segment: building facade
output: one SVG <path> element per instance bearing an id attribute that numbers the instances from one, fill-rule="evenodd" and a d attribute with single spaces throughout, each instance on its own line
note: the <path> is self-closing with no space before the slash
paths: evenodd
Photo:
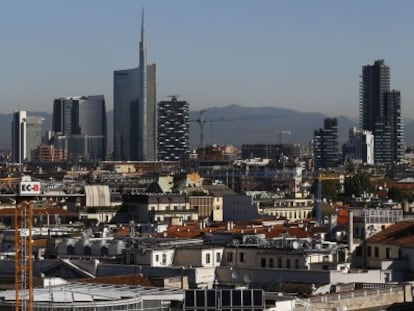
<path id="1" fill-rule="evenodd" d="M 13 162 L 17 163 L 21 163 L 25 161 L 32 161 L 32 153 L 42 142 L 42 132 L 43 118 L 31 116 L 28 116 L 26 111 L 17 111 L 13 113 L 12 128 L 12 158 Z"/>
<path id="2" fill-rule="evenodd" d="M 367 130 L 373 133 L 375 142 L 374 151 L 374 158 L 376 163 L 381 163 L 388 164 L 401 162 L 403 158 L 405 144 L 404 139 L 403 123 L 401 117 L 401 106 L 400 91 L 390 90 L 390 70 L 389 66 L 385 65 L 384 60 L 376 60 L 373 65 L 367 65 L 362 67 L 362 78 L 360 92 L 360 116 L 361 126 L 363 130 Z"/>
<path id="3" fill-rule="evenodd" d="M 358 161 L 370 165 L 374 165 L 374 137 L 370 131 L 361 130 L 354 127 L 349 130 L 348 141 L 344 144 L 343 149 L 343 157 L 345 162 L 350 161 Z"/>
<path id="4" fill-rule="evenodd" d="M 315 169 L 328 168 L 335 167 L 339 164 L 338 133 L 338 122 L 336 118 L 326 118 L 324 121 L 324 129 L 314 130 L 314 165 Z"/>
<path id="5" fill-rule="evenodd" d="M 172 96 L 171 101 L 162 101 L 158 103 L 158 138 L 157 142 L 158 150 L 158 160 L 163 161 L 178 161 L 183 160 L 188 157 L 189 153 L 189 104 L 185 101 L 178 101 L 176 96 Z"/>
<path id="6" fill-rule="evenodd" d="M 262 158 L 263 159 L 279 159 L 283 156 L 287 156 L 291 157 L 296 158 L 300 156 L 300 151 L 297 145 L 289 144 L 245 144 L 241 146 L 241 153 L 242 159 Z"/>
<path id="7" fill-rule="evenodd" d="M 141 41 L 139 45 L 139 67 L 125 70 L 120 70 L 114 71 L 114 144 L 113 159 L 119 161 L 155 161 L 157 152 L 156 143 L 157 134 L 156 117 L 156 64 L 147 65 L 144 27 L 142 16 L 141 37 Z"/>
<path id="8" fill-rule="evenodd" d="M 53 122 L 52 127 L 54 132 L 54 136 L 52 140 L 56 148 L 64 150 L 67 159 L 74 160 L 80 159 L 95 160 L 104 160 L 106 157 L 107 135 L 107 127 L 105 101 L 103 95 L 90 96 L 59 98 L 54 100 L 53 111 Z"/>

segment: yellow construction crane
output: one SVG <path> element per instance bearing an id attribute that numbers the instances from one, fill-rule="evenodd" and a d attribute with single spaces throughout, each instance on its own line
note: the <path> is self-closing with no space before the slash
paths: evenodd
<path id="1" fill-rule="evenodd" d="M 316 207 L 316 216 L 318 225 L 321 225 L 323 221 L 322 216 L 322 182 L 326 180 L 335 180 L 339 181 L 340 180 L 340 176 L 326 176 L 318 174 L 315 178 L 316 182 L 317 182 L 316 187 L 316 197 L 315 195 L 316 201 L 315 199 Z"/>
<path id="2" fill-rule="evenodd" d="M 205 119 L 205 114 L 207 110 L 208 109 L 203 109 L 199 111 L 199 116 L 197 119 L 189 120 L 189 122 L 195 122 L 199 124 L 200 130 L 200 136 L 199 147 L 201 148 L 205 147 L 204 136 L 204 125 L 207 123 L 221 122 L 236 121 L 260 119 L 265 119 L 278 118 L 289 117 L 286 115 L 260 115 L 244 116 L 231 118 L 227 118 L 209 119 L 211 120 Z"/>

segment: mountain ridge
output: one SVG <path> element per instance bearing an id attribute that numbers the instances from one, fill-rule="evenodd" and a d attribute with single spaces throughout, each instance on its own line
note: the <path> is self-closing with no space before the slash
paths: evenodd
<path id="1" fill-rule="evenodd" d="M 204 128 L 204 138 L 206 144 L 232 144 L 238 146 L 245 144 L 264 144 L 279 143 L 280 137 L 283 143 L 292 143 L 309 144 L 313 137 L 314 130 L 323 128 L 323 120 L 328 117 L 320 112 L 302 112 L 291 109 L 271 106 L 249 107 L 233 104 L 222 107 L 213 106 L 205 109 L 204 116 L 205 121 Z M 11 129 L 12 113 L 8 114 L 0 114 L 0 146 L 4 149 L 10 149 L 11 141 Z M 199 146 L 200 127 L 197 120 L 200 116 L 200 110 L 190 111 L 190 146 L 195 147 Z M 338 116 L 339 140 L 340 146 L 347 140 L 349 128 L 357 126 L 357 121 L 345 116 Z M 405 135 L 407 145 L 414 145 L 414 120 L 405 119 Z M 52 114 L 47 112 L 35 111 L 27 114 L 44 118 L 43 131 L 51 129 L 52 123 Z M 108 143 L 109 148 L 113 145 L 113 110 L 108 110 L 107 115 Z M 279 131 L 291 132 L 279 135 Z"/>

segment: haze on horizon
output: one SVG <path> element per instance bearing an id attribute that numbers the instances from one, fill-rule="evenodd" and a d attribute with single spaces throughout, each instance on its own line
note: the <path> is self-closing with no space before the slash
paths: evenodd
<path id="1" fill-rule="evenodd" d="M 296 0 L 292 1 L 256 0 L 215 0 L 205 1 L 183 0 L 120 1 L 112 0 L 36 0 L 3 1 L 0 13 L 0 35 L 2 39 L 0 87 L 0 113 L 10 113 L 17 109 L 51 112 L 54 97 L 103 94 L 109 111 L 113 106 L 113 70 L 138 67 L 138 47 L 141 10 L 144 5 L 148 63 L 157 63 L 157 101 L 165 99 L 167 95 L 179 94 L 190 103 L 190 110 L 234 104 L 245 106 L 271 106 L 307 112 L 317 111 L 332 116 L 345 115 L 351 117 L 358 117 L 358 91 L 362 65 L 371 64 L 377 59 L 384 59 L 391 69 L 391 87 L 402 92 L 402 116 L 414 119 L 414 89 L 412 83 L 414 45 L 412 38 L 414 23 L 412 16 L 414 2 L 408 0 L 394 1 L 372 0 L 362 1 Z"/>

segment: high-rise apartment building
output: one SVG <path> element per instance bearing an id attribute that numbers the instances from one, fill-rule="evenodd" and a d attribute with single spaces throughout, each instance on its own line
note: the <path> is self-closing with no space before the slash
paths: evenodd
<path id="1" fill-rule="evenodd" d="M 326 118 L 324 121 L 324 127 L 314 131 L 314 166 L 316 170 L 323 168 L 329 168 L 336 167 L 339 163 L 338 123 L 337 118 Z"/>
<path id="2" fill-rule="evenodd" d="M 362 79 L 360 89 L 360 116 L 361 126 L 363 130 L 367 130 L 372 132 L 374 136 L 374 159 L 375 163 L 391 164 L 401 162 L 403 156 L 405 144 L 404 139 L 403 123 L 401 117 L 401 106 L 400 91 L 390 90 L 390 70 L 389 66 L 385 65 L 384 60 L 376 60 L 373 65 L 367 65 L 362 67 Z"/>
<path id="3" fill-rule="evenodd" d="M 21 163 L 25 161 L 32 161 L 32 153 L 42 142 L 42 134 L 43 118 L 39 117 L 32 116 L 28 116 L 26 111 L 17 111 L 13 113 L 12 128 L 12 161 L 16 163 Z"/>
<path id="4" fill-rule="evenodd" d="M 144 19 L 142 15 L 141 36 L 141 40 L 139 46 L 139 67 L 125 70 L 120 70 L 114 71 L 114 147 L 113 156 L 114 160 L 152 161 L 156 160 L 157 149 L 156 101 L 156 64 L 147 65 L 145 40 Z"/>
<path id="5" fill-rule="evenodd" d="M 107 127 L 105 101 L 103 95 L 97 95 L 93 96 L 71 97 L 55 99 L 53 107 L 53 121 L 52 128 L 54 132 L 53 143 L 58 149 L 63 149 L 67 159 L 74 160 L 82 159 L 87 160 L 104 160 L 106 155 L 107 137 Z"/>
<path id="6" fill-rule="evenodd" d="M 343 146 L 343 156 L 344 162 L 351 161 L 358 161 L 370 165 L 374 165 L 374 137 L 371 131 L 361 130 L 354 127 L 349 130 L 348 140 Z"/>
<path id="7" fill-rule="evenodd" d="M 185 101 L 178 101 L 176 96 L 172 96 L 171 101 L 162 101 L 158 103 L 158 138 L 157 142 L 158 148 L 158 160 L 163 161 L 177 161 L 185 159 L 189 154 L 189 104 Z"/>

